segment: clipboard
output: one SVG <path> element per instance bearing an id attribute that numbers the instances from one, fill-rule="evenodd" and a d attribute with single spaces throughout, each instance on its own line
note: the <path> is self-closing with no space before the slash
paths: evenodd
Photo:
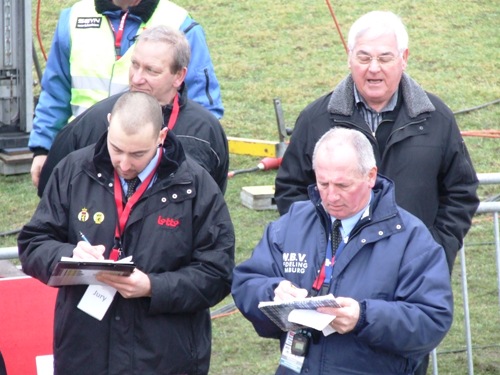
<path id="1" fill-rule="evenodd" d="M 53 271 L 47 285 L 52 286 L 85 285 L 105 285 L 97 280 L 95 277 L 98 272 L 109 272 L 121 276 L 128 276 L 135 270 L 135 264 L 131 261 L 118 261 L 104 260 L 100 261 L 86 260 L 76 260 L 71 258 L 67 258 L 59 261 Z"/>

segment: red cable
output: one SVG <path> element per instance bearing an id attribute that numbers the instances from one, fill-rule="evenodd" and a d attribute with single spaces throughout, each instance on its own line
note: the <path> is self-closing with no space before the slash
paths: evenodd
<path id="1" fill-rule="evenodd" d="M 40 16 L 41 0 L 37 0 L 37 4 L 36 25 L 37 37 L 41 51 L 45 60 L 46 61 L 47 61 L 47 57 L 44 49 L 42 41 L 39 27 L 40 23 Z"/>

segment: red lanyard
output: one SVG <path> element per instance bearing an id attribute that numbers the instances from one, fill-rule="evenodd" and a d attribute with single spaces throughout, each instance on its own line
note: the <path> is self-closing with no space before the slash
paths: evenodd
<path id="1" fill-rule="evenodd" d="M 327 256 L 325 260 L 322 265 L 320 272 L 315 280 L 313 284 L 312 289 L 318 294 L 322 288 L 323 287 L 329 287 L 330 280 L 326 280 L 326 276 L 328 268 L 329 270 L 333 269 L 333 266 L 335 262 L 335 257 L 329 258 L 327 254 Z M 330 242 L 329 240 L 328 246 L 330 246 Z M 330 278 L 331 276 L 331 270 L 330 273 Z M 327 294 L 325 293 L 320 293 L 323 294 Z M 327 281 L 326 283 L 324 282 Z"/>
<path id="2" fill-rule="evenodd" d="M 124 208 L 123 203 L 123 192 L 118 174 L 115 169 L 114 176 L 114 191 L 115 203 L 117 210 L 118 219 L 115 228 L 115 244 L 110 254 L 110 259 L 115 261 L 119 258 L 121 250 L 121 237 L 133 206 L 139 200 L 150 184 L 152 179 L 154 176 L 162 158 L 163 151 L 163 147 L 161 147 L 156 166 L 154 169 L 129 199 Z"/>
<path id="3" fill-rule="evenodd" d="M 176 93 L 176 94 L 173 101 L 173 105 L 172 112 L 169 119 L 168 124 L 167 126 L 169 130 L 172 130 L 175 126 L 178 116 L 180 108 L 179 105 L 178 93 Z"/>
<path id="4" fill-rule="evenodd" d="M 316 292 L 320 292 L 319 291 L 324 284 L 325 278 L 325 262 L 324 262 L 321 268 L 320 272 L 314 282 L 312 287 Z M 334 262 L 334 258 L 332 261 Z"/>
<path id="5" fill-rule="evenodd" d="M 320 272 L 314 282 L 312 288 L 316 294 L 325 295 L 328 291 L 330 286 L 335 260 L 342 252 L 345 246 L 344 240 L 341 242 L 336 250 L 336 255 L 332 255 L 333 252 L 331 248 L 331 239 L 329 238 L 326 250 L 326 254 L 325 259 L 321 268 Z"/>
<path id="6" fill-rule="evenodd" d="M 126 19 L 129 13 L 128 10 L 122 15 L 120 22 L 118 31 L 115 30 L 113 26 L 111 21 L 109 21 L 110 26 L 114 34 L 115 40 L 115 50 L 116 60 L 119 60 L 121 57 L 121 44 L 123 36 L 124 28 Z"/>

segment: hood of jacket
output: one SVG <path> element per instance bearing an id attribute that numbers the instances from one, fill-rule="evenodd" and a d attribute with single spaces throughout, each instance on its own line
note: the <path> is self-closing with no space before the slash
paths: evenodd
<path id="1" fill-rule="evenodd" d="M 141 19 L 145 23 L 150 19 L 156 8 L 160 0 L 143 0 L 136 6 L 128 8 L 130 13 L 135 15 Z M 98 13 L 103 14 L 104 12 L 108 12 L 121 11 L 121 8 L 117 6 L 110 0 L 95 0 L 95 8 Z"/>
<path id="2" fill-rule="evenodd" d="M 399 88 L 407 107 L 409 118 L 415 118 L 423 113 L 435 111 L 435 107 L 431 102 L 427 94 L 418 83 L 405 73 L 403 73 L 400 83 Z M 355 107 L 354 94 L 354 81 L 350 73 L 334 90 L 328 104 L 328 111 L 331 113 L 346 116 L 351 116 L 354 112 Z"/>

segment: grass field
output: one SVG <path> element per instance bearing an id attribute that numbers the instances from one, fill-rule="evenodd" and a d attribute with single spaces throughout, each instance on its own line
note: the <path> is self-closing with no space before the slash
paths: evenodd
<path id="1" fill-rule="evenodd" d="M 178 4 L 187 8 L 193 17 L 204 26 L 221 88 L 226 111 L 222 122 L 228 136 L 278 140 L 278 136 L 272 99 L 281 98 L 286 124 L 291 128 L 299 113 L 308 103 L 333 88 L 348 72 L 345 52 L 325 2 L 318 0 L 287 1 L 283 0 L 230 1 L 225 0 L 178 0 Z M 345 38 L 352 22 L 363 13 L 376 9 L 391 10 L 401 15 L 407 25 L 410 38 L 410 59 L 407 71 L 427 90 L 438 95 L 455 111 L 471 108 L 500 99 L 500 4 L 498 0 L 466 1 L 460 2 L 403 0 L 398 2 L 383 1 L 334 2 L 333 6 Z M 492 214 L 480 214 L 474 218 L 473 226 L 465 241 L 468 286 L 475 374 L 500 374 L 500 321 Z M 273 374 L 279 357 L 278 342 L 257 337 L 250 324 L 237 312 L 213 320 L 213 356 L 211 375 Z M 241 206 L 239 194 L 243 186 L 274 184 L 275 171 L 238 175 L 229 181 L 226 197 L 235 226 L 237 239 L 236 260 L 240 262 L 249 257 L 266 224 L 279 216 L 273 211 L 253 211 Z M 17 229 L 30 218 L 38 199 L 27 175 L 17 176 L 0 176 L 0 232 Z M 451 331 L 438 349 L 439 374 L 467 374 L 459 259 L 452 275 L 455 294 L 455 320 Z M 491 138 L 466 137 L 466 142 L 478 173 L 500 172 L 500 140 Z M 492 105 L 456 116 L 462 131 L 499 129 L 500 105 Z M 58 12 L 73 2 L 68 0 L 42 0 L 41 29 L 45 48 L 48 52 Z M 231 155 L 231 170 L 256 166 L 260 158 Z M 480 186 L 480 195 L 484 201 L 499 193 L 498 185 Z M 15 236 L 0 237 L 0 246 L 15 246 Z M 232 302 L 229 296 L 216 309 Z"/>

